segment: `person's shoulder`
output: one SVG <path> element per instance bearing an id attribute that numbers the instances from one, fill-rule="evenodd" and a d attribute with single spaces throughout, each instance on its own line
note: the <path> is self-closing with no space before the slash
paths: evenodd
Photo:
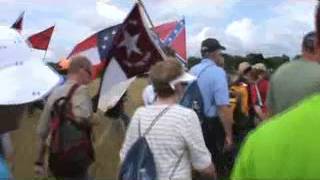
<path id="1" fill-rule="evenodd" d="M 88 95 L 89 95 L 89 87 L 86 85 L 79 85 L 75 92 L 75 94 Z"/>
<path id="2" fill-rule="evenodd" d="M 192 116 L 196 115 L 195 111 L 189 108 L 183 106 L 179 104 L 175 105 L 172 108 L 172 109 L 174 112 L 175 113 L 181 115 L 185 117 L 194 117 Z"/>
<path id="3" fill-rule="evenodd" d="M 172 106 L 173 109 L 181 111 L 190 113 L 190 112 L 194 111 L 192 109 L 185 107 L 179 104 L 175 104 L 177 105 Z"/>
<path id="4" fill-rule="evenodd" d="M 147 110 L 146 106 L 141 106 L 137 108 L 134 113 L 135 115 L 139 115 L 145 113 L 146 113 L 146 108 Z"/>

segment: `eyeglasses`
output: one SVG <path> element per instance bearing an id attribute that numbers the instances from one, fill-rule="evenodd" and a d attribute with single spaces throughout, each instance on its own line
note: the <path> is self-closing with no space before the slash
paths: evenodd
<path id="1" fill-rule="evenodd" d="M 92 76 L 92 74 L 91 70 L 87 68 L 82 68 L 90 75 L 88 76 Z"/>

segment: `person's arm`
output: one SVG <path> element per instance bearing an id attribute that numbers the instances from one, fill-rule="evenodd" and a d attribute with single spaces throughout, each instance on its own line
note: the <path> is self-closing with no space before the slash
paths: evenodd
<path id="1" fill-rule="evenodd" d="M 267 95 L 266 101 L 267 111 L 267 117 L 269 118 L 273 116 L 274 114 L 275 103 L 274 98 L 274 92 L 272 82 L 273 84 L 273 80 L 272 77 L 269 83 Z"/>
<path id="2" fill-rule="evenodd" d="M 232 129 L 233 121 L 233 114 L 232 110 L 229 106 L 229 91 L 225 72 L 222 70 L 216 73 L 212 78 L 214 79 L 210 82 L 211 84 L 212 89 L 214 96 L 214 102 L 217 106 L 217 111 L 218 115 L 220 118 L 224 128 L 226 134 L 226 138 L 225 141 L 227 146 L 231 146 L 233 143 Z"/>
<path id="3" fill-rule="evenodd" d="M 230 109 L 229 105 L 225 105 L 221 106 L 218 106 L 218 115 L 220 118 L 225 131 L 226 137 L 226 141 L 227 145 L 229 145 L 233 144 L 232 126 L 233 124 L 233 114 L 231 108 Z"/>
<path id="4" fill-rule="evenodd" d="M 186 143 L 186 148 L 189 152 L 192 165 L 200 174 L 207 177 L 211 179 L 216 178 L 216 173 L 214 165 L 212 162 L 211 155 L 205 144 L 199 119 L 195 112 L 191 111 L 188 115 L 187 119 L 183 124 L 182 129 L 178 131 L 182 134 L 181 135 Z"/>
<path id="5" fill-rule="evenodd" d="M 260 120 L 265 120 L 267 117 L 267 115 L 263 112 L 261 107 L 257 105 L 255 105 L 254 108 L 255 112 Z"/>
<path id="6" fill-rule="evenodd" d="M 10 134 L 8 133 L 6 133 L 2 135 L 2 145 L 5 157 L 9 165 L 11 170 L 13 170 L 14 166 L 14 151 L 11 141 Z"/>
<path id="7" fill-rule="evenodd" d="M 92 117 L 93 117 L 92 99 L 91 98 L 89 94 L 89 91 L 87 86 L 80 86 L 75 92 L 71 100 L 72 102 L 72 108 L 75 119 L 76 122 L 82 125 L 90 127 L 95 124 Z"/>
<path id="8" fill-rule="evenodd" d="M 37 144 L 35 164 L 33 165 L 35 166 L 34 169 L 35 173 L 40 176 L 44 176 L 46 175 L 44 161 L 45 163 L 45 157 L 47 145 L 46 147 L 46 140 L 49 134 L 50 113 L 50 108 L 51 110 L 49 103 L 47 103 L 44 108 L 39 120 L 39 124 L 37 128 L 38 143 Z"/>

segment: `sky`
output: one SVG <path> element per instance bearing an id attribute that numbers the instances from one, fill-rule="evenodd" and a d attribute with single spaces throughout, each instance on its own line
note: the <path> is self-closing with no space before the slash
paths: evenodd
<path id="1" fill-rule="evenodd" d="M 180 19 L 184 17 L 186 21 L 187 39 L 187 50 L 188 56 L 200 56 L 199 52 L 201 41 L 209 37 L 216 38 L 227 48 L 226 53 L 237 55 L 244 55 L 248 53 L 262 53 L 266 56 L 270 56 L 287 54 L 292 57 L 299 54 L 303 35 L 314 29 L 314 13 L 317 0 L 144 0 L 145 6 L 152 20 L 155 25 Z M 134 4 L 135 0 L 0 0 L 0 25 L 10 26 L 16 19 L 22 11 L 25 11 L 24 29 L 22 33 L 25 38 L 32 34 L 45 29 L 52 25 L 57 25 L 47 54 L 48 59 L 56 62 L 59 58 L 67 56 L 75 45 L 90 35 L 109 26 L 117 24 L 122 22 Z"/>

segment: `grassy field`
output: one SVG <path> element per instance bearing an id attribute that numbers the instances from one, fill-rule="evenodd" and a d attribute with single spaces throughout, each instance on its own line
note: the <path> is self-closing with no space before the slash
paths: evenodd
<path id="1" fill-rule="evenodd" d="M 91 174 L 98 179 L 109 179 L 111 180 L 116 179 L 119 163 L 119 151 L 123 140 L 124 134 L 122 127 L 118 121 L 104 117 L 101 112 L 94 115 L 101 123 L 94 130 L 96 153 L 96 160 L 91 169 Z M 16 131 L 12 133 L 12 140 L 14 145 L 16 161 L 15 168 L 13 173 L 16 179 L 31 179 L 35 177 L 33 170 L 33 165 L 36 155 L 36 136 L 35 131 L 40 113 L 40 111 L 36 111 L 33 115 L 25 117 L 21 122 L 20 128 Z M 141 96 L 142 90 L 146 84 L 146 80 L 142 79 L 139 79 L 133 83 L 128 92 L 129 100 L 126 104 L 126 112 L 131 116 L 137 107 L 143 104 Z M 93 82 L 90 87 L 91 95 L 94 95 L 97 89 L 98 82 Z"/>

